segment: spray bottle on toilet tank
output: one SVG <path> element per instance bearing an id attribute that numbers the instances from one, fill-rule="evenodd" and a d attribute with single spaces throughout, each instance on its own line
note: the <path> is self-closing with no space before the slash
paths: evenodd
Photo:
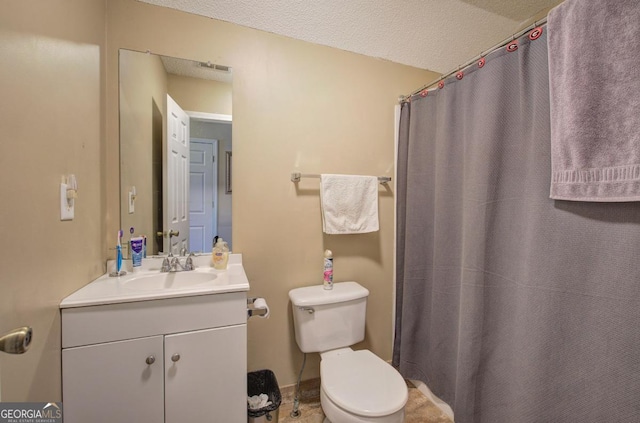
<path id="1" fill-rule="evenodd" d="M 323 283 L 323 287 L 325 290 L 329 290 L 333 289 L 333 259 L 331 250 L 325 250 L 324 255 L 324 264 Z"/>

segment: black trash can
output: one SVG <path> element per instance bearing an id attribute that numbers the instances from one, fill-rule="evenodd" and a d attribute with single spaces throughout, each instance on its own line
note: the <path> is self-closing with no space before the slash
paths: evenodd
<path id="1" fill-rule="evenodd" d="M 248 396 L 250 397 L 255 395 L 266 394 L 271 402 L 270 405 L 257 409 L 251 409 L 247 408 L 248 412 L 248 423 L 263 423 L 270 422 L 277 423 L 279 415 L 279 407 L 281 403 L 281 395 L 275 375 L 271 370 L 266 369 L 247 373 L 247 382 Z"/>

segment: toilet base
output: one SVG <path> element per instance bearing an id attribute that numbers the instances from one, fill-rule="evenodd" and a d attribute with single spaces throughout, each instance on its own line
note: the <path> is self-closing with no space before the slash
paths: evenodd
<path id="1" fill-rule="evenodd" d="M 349 413 L 335 404 L 327 397 L 322 388 L 321 389 L 321 406 L 326 417 L 323 423 L 404 423 L 405 411 L 404 407 L 391 415 L 371 417 L 369 416 L 362 416 Z"/>

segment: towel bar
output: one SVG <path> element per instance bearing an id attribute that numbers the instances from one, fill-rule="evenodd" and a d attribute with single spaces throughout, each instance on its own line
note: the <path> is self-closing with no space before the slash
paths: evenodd
<path id="1" fill-rule="evenodd" d="M 292 172 L 291 175 L 291 181 L 295 183 L 295 182 L 299 182 L 301 178 L 320 178 L 320 174 L 303 174 L 299 172 Z M 382 184 L 390 182 L 392 179 L 391 177 L 383 176 L 378 176 L 378 181 Z"/>

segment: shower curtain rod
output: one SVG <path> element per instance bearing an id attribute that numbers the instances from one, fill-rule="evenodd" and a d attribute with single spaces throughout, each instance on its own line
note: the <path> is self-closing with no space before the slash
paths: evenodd
<path id="1" fill-rule="evenodd" d="M 529 31 L 537 27 L 547 23 L 547 16 L 535 22 L 531 25 L 507 38 L 475 57 L 447 73 L 440 76 L 440 77 L 416 90 L 407 96 L 401 95 L 398 100 L 399 103 L 403 103 L 409 98 L 434 85 L 461 70 L 467 67 L 496 50 L 504 46 L 523 35 Z"/>

